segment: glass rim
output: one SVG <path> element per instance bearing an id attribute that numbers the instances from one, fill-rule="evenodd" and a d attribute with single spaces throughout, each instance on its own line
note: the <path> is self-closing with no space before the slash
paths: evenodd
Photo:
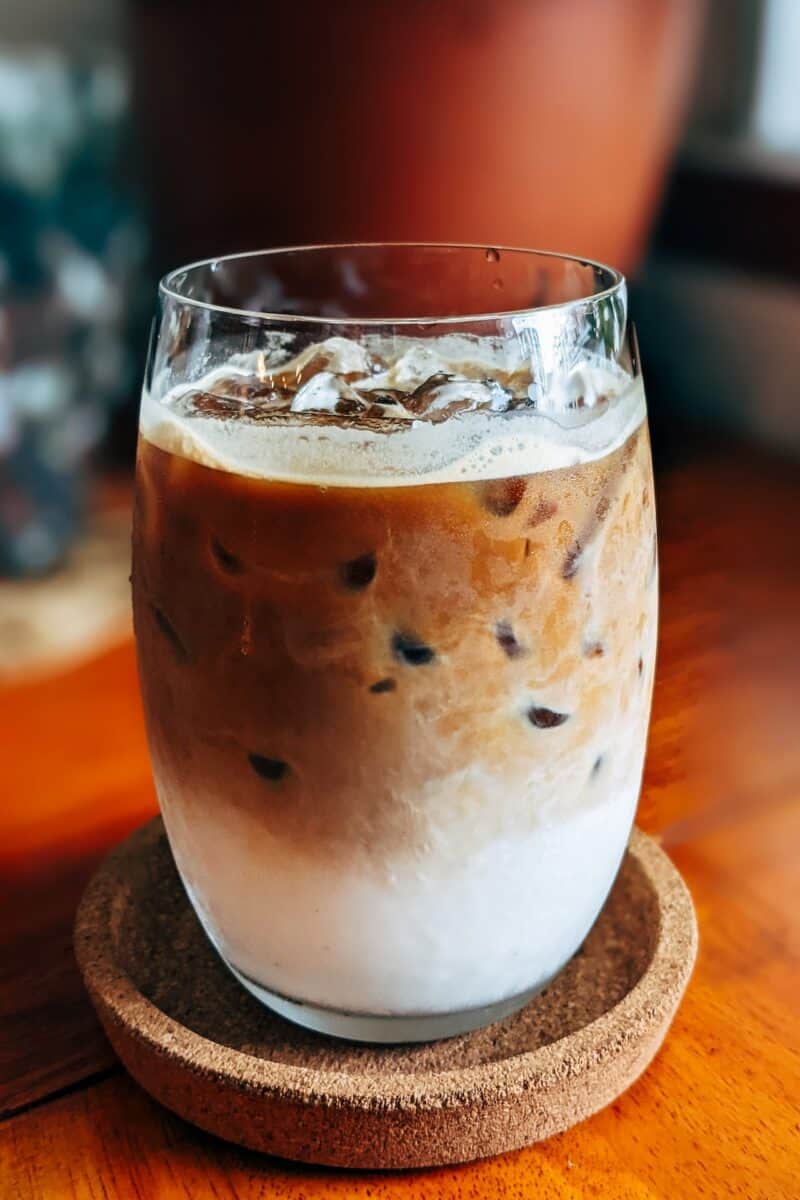
<path id="1" fill-rule="evenodd" d="M 580 255 L 534 248 L 481 243 L 396 241 L 356 241 L 289 245 L 251 251 L 239 252 L 197 260 L 170 270 L 158 282 L 158 294 L 180 304 L 209 312 L 248 319 L 295 325 L 349 327 L 353 328 L 397 326 L 418 327 L 465 325 L 504 320 L 597 304 L 625 291 L 627 278 L 619 270 L 597 260 Z M 220 264 L 248 259 L 327 250 L 347 250 L 389 248 L 463 250 L 516 254 L 559 260 L 592 268 L 607 275 L 611 281 L 606 286 L 581 297 L 544 305 L 532 305 L 517 309 L 502 309 L 465 315 L 402 317 L 336 317 L 275 311 L 255 310 L 214 303 L 185 295 L 175 285 L 176 277 L 204 268 L 214 269 Z"/>

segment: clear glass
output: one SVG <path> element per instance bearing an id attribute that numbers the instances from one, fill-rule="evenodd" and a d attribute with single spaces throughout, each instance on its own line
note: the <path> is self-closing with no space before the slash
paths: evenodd
<path id="1" fill-rule="evenodd" d="M 605 266 L 538 252 L 462 246 L 356 245 L 281 250 L 210 261 L 176 271 L 163 280 L 142 401 L 134 540 L 133 598 L 140 673 L 156 787 L 176 863 L 203 926 L 224 962 L 250 991 L 279 1013 L 312 1029 L 360 1040 L 399 1042 L 453 1035 L 491 1022 L 520 1006 L 562 968 L 588 933 L 612 885 L 629 836 L 641 783 L 656 646 L 657 572 L 652 474 L 642 381 L 628 325 L 624 280 Z"/>

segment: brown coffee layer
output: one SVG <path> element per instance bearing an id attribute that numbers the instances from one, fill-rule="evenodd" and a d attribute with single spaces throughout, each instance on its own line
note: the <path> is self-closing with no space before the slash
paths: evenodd
<path id="1" fill-rule="evenodd" d="M 321 487 L 251 479 L 208 468 L 140 441 L 134 545 L 134 611 L 148 731 L 161 791 L 190 818 L 209 804 L 244 810 L 276 834 L 312 853 L 359 845 L 375 855 L 454 836 L 454 849 L 534 826 L 543 811 L 599 802 L 622 732 L 643 743 L 649 704 L 655 631 L 654 505 L 647 429 L 642 425 L 622 447 L 602 459 L 563 469 L 503 480 L 379 488 Z"/>

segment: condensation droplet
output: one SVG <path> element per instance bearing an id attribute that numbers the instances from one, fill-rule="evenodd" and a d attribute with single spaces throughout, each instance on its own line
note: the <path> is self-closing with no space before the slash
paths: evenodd
<path id="1" fill-rule="evenodd" d="M 487 248 L 485 251 L 485 258 L 487 262 L 496 263 L 500 262 L 501 254 L 496 248 Z"/>

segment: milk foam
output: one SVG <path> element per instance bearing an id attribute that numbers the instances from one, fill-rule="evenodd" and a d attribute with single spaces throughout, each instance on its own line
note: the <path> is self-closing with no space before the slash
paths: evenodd
<path id="1" fill-rule="evenodd" d="M 369 337 L 361 344 L 340 337 L 309 347 L 291 361 L 276 363 L 264 352 L 235 356 L 194 383 L 170 388 L 159 382 L 143 394 L 140 427 L 143 436 L 154 445 L 203 465 L 250 477 L 335 486 L 388 486 L 496 479 L 572 466 L 606 456 L 623 443 L 645 418 L 642 382 L 604 360 L 581 359 L 544 392 L 534 379 L 518 342 L 450 335 L 422 344 L 416 339 Z M 190 397 L 199 391 L 213 394 L 219 380 L 245 378 L 297 380 L 290 408 L 256 421 L 244 415 L 222 417 L 192 410 Z M 368 400 L 373 396 L 381 401 L 385 416 L 370 420 L 331 418 L 338 401 L 355 397 Z M 426 414 L 418 415 L 408 406 L 414 390 L 438 375 L 443 377 Z M 450 411 L 460 403 L 472 406 L 460 411 Z"/>

